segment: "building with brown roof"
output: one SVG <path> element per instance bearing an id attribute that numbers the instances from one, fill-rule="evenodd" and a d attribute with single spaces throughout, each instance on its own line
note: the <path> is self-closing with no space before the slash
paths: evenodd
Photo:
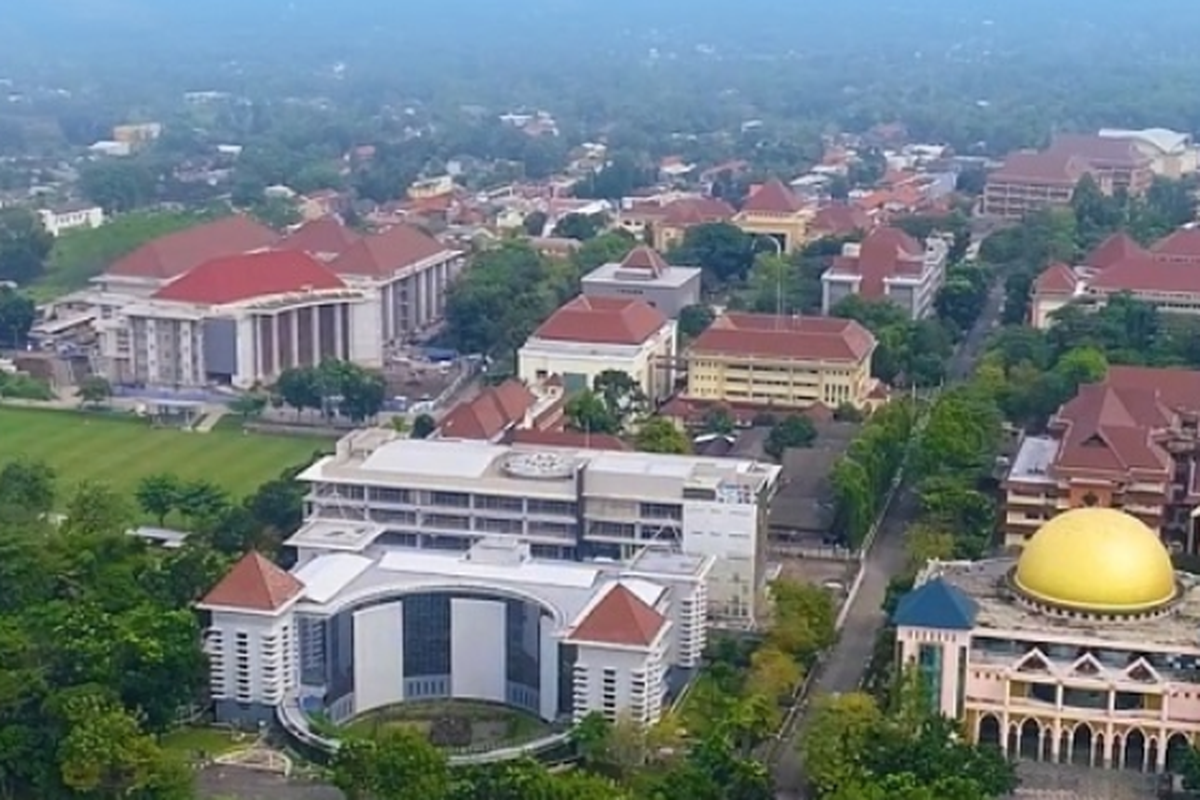
<path id="1" fill-rule="evenodd" d="M 1123 232 L 1115 233 L 1103 242 L 1074 269 L 1065 270 L 1054 264 L 1035 283 L 1031 308 L 1031 322 L 1035 327 L 1044 328 L 1051 324 L 1050 314 L 1070 301 L 1090 307 L 1103 306 L 1112 296 L 1127 295 L 1155 307 L 1159 312 L 1191 315 L 1200 314 L 1200 228 L 1184 227 L 1145 249 Z M 1067 288 L 1073 280 L 1074 289 Z"/>
<path id="2" fill-rule="evenodd" d="M 833 409 L 845 402 L 858 408 L 868 408 L 875 381 L 871 377 L 871 362 L 876 343 L 874 336 L 856 321 L 837 318 L 725 313 L 694 341 L 684 356 L 688 367 L 687 397 L 691 399 L 753 404 L 783 408 L 806 408 L 819 403 Z"/>
<path id="3" fill-rule="evenodd" d="M 472 399 L 462 401 L 451 409 L 439 422 L 436 435 L 443 438 L 476 440 L 492 442 L 511 441 L 511 434 L 520 431 L 558 431 L 562 428 L 564 413 L 564 393 L 557 381 L 548 381 L 532 389 L 516 379 L 510 379 L 499 385 L 485 388 Z"/>
<path id="4" fill-rule="evenodd" d="M 696 195 L 681 195 L 673 193 L 649 199 L 627 198 L 616 213 L 615 224 L 638 240 L 650 243 L 656 250 L 663 252 L 681 244 L 687 231 L 694 226 L 731 221 L 736 213 L 734 208 L 721 199 Z"/>
<path id="5" fill-rule="evenodd" d="M 1164 539 L 1187 552 L 1196 552 L 1195 525 L 1191 515 L 1200 505 L 1200 475 L 1197 470 L 1200 448 L 1196 427 L 1200 418 L 1200 372 L 1142 367 L 1113 366 L 1102 383 L 1086 385 L 1051 417 L 1047 435 L 1024 438 L 1005 479 L 1005 514 L 1003 527 L 1007 544 L 1020 545 L 1047 520 L 1066 509 L 1090 506 L 1121 508 L 1163 535 Z"/>
<path id="6" fill-rule="evenodd" d="M 809 227 L 809 234 L 814 238 L 840 238 L 858 233 L 865 234 L 871 231 L 875 226 L 875 218 L 860 205 L 840 202 L 832 202 L 818 208 Z"/>
<path id="7" fill-rule="evenodd" d="M 1054 137 L 1048 150 L 1049 153 L 1058 153 L 1085 161 L 1102 187 L 1110 187 L 1110 191 L 1124 191 L 1133 196 L 1139 196 L 1149 189 L 1154 177 L 1153 159 L 1141 151 L 1135 142 L 1129 138 L 1082 134 L 1061 134 Z"/>
<path id="8" fill-rule="evenodd" d="M 702 269 L 671 265 L 654 249 L 644 245 L 634 248 L 620 263 L 604 263 L 582 278 L 582 293 L 589 297 L 609 297 L 641 299 L 670 318 L 677 318 L 682 309 L 700 303 L 701 297 Z"/>
<path id="9" fill-rule="evenodd" d="M 655 400 L 665 398 L 673 389 L 676 348 L 676 323 L 642 300 L 634 298 L 580 296 L 557 309 L 529 338 L 518 353 L 518 376 L 529 385 L 539 384 L 555 374 L 561 378 L 568 394 L 591 387 L 599 374 L 609 370 L 623 371 L 634 379 L 648 398 Z"/>
<path id="10" fill-rule="evenodd" d="M 749 235 L 768 237 L 777 241 L 783 253 L 790 253 L 801 248 L 809 238 L 808 229 L 814 214 L 813 207 L 804 203 L 790 188 L 776 178 L 752 189 L 732 223 Z"/>
<path id="11" fill-rule="evenodd" d="M 848 243 L 843 246 L 843 252 L 822 275 L 822 310 L 827 314 L 843 299 L 851 295 L 858 295 L 868 300 L 887 300 L 899 306 L 913 319 L 921 319 L 932 315 L 937 293 L 945 281 L 949 247 L 943 238 L 934 236 L 921 243 L 898 228 L 884 227 L 873 230 L 859 243 Z"/>

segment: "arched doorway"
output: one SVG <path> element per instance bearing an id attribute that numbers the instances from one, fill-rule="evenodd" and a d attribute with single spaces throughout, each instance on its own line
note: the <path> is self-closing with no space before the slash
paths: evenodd
<path id="1" fill-rule="evenodd" d="M 1103 768 L 1108 766 L 1106 758 L 1106 741 L 1104 733 L 1095 733 L 1095 741 L 1093 749 L 1093 756 L 1092 765 L 1098 768 Z"/>
<path id="2" fill-rule="evenodd" d="M 1057 763 L 1062 764 L 1066 764 L 1071 763 L 1072 745 L 1072 732 L 1069 728 L 1063 727 L 1060 733 L 1058 759 Z"/>
<path id="3" fill-rule="evenodd" d="M 1123 747 L 1124 741 L 1121 734 L 1114 734 L 1111 741 L 1111 762 L 1107 766 L 1113 769 L 1121 769 L 1123 765 L 1124 750 Z"/>
<path id="4" fill-rule="evenodd" d="M 1160 748 L 1159 740 L 1155 737 L 1150 737 L 1148 741 L 1146 764 L 1146 770 L 1150 772 L 1156 772 L 1159 770 Z"/>
<path id="5" fill-rule="evenodd" d="M 1040 748 L 1040 725 L 1036 719 L 1031 718 L 1026 720 L 1020 725 L 1019 736 L 1020 740 L 1018 752 L 1020 758 L 1034 761 L 1038 760 Z"/>
<path id="6" fill-rule="evenodd" d="M 1053 749 L 1054 743 L 1054 736 L 1053 729 L 1049 726 L 1047 726 L 1042 737 L 1042 742 L 1040 760 L 1047 763 L 1054 763 Z"/>
<path id="7" fill-rule="evenodd" d="M 1135 728 L 1126 733 L 1123 768 L 1130 770 L 1144 771 L 1147 752 L 1147 742 L 1145 734 L 1139 729 Z"/>
<path id="8" fill-rule="evenodd" d="M 1167 741 L 1166 748 L 1166 769 L 1170 772 L 1176 772 L 1181 768 L 1184 760 L 1190 749 L 1190 743 L 1187 737 L 1179 732 L 1170 736 Z"/>
<path id="9" fill-rule="evenodd" d="M 1094 739 L 1091 728 L 1085 723 L 1081 723 L 1075 729 L 1072 735 L 1070 763 L 1082 766 L 1091 766 L 1091 756 L 1094 744 Z"/>
<path id="10" fill-rule="evenodd" d="M 977 739 L 978 744 L 994 747 L 998 750 L 1002 748 L 1000 722 L 994 715 L 986 714 L 980 718 Z"/>

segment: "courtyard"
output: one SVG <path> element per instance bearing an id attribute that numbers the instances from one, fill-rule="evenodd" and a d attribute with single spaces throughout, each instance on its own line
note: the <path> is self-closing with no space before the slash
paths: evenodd
<path id="1" fill-rule="evenodd" d="M 389 706 L 369 712 L 347 723 L 343 729 L 348 735 L 373 738 L 395 729 L 408 729 L 426 736 L 434 744 L 449 750 L 467 750 L 480 751 L 516 745 L 538 739 L 551 733 L 551 727 L 533 714 L 497 704 L 459 700 L 409 703 Z"/>

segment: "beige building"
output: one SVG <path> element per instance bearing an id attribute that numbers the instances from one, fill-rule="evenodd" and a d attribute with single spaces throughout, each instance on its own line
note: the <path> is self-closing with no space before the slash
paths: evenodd
<path id="1" fill-rule="evenodd" d="M 801 248 L 808 239 L 808 229 L 816 210 L 802 202 L 790 189 L 776 178 L 752 190 L 732 222 L 749 235 L 770 237 L 778 242 L 783 253 L 790 253 Z"/>
<path id="2" fill-rule="evenodd" d="M 676 348 L 676 323 L 642 300 L 610 297 L 592 297 L 580 295 L 562 306 L 533 333 L 518 353 L 518 375 L 528 385 L 539 385 L 554 375 L 560 376 L 567 394 L 591 387 L 599 374 L 609 370 L 622 371 L 633 377 L 649 399 L 658 400 L 667 397 L 673 389 Z"/>
<path id="3" fill-rule="evenodd" d="M 1176 179 L 1195 173 L 1200 167 L 1200 152 L 1195 145 L 1192 135 L 1162 128 L 1136 129 L 1102 129 L 1098 135 L 1102 137 L 1131 141 L 1139 151 L 1151 160 L 1153 173 L 1169 178 Z"/>
<path id="4" fill-rule="evenodd" d="M 691 346 L 685 356 L 688 369 L 687 397 L 691 399 L 777 406 L 783 408 L 806 408 L 819 403 L 833 409 L 845 402 L 859 408 L 868 407 L 876 382 L 871 376 L 871 362 L 876 343 L 872 334 L 855 321 L 824 317 L 779 317 L 768 315 L 729 313 L 716 320 Z"/>

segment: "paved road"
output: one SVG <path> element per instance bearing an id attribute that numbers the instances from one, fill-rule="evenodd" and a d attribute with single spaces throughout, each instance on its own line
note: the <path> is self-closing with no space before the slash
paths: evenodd
<path id="1" fill-rule="evenodd" d="M 872 654 L 877 633 L 885 621 L 881 608 L 890 579 L 904 567 L 903 531 L 916 517 L 918 510 L 916 498 L 908 491 L 901 491 L 883 517 L 873 545 L 867 556 L 861 587 L 850 607 L 838 642 L 830 651 L 812 688 L 812 695 L 849 692 L 858 688 Z M 981 317 L 951 361 L 947 375 L 952 383 L 968 376 L 981 354 L 989 332 L 998 318 L 1004 294 L 1002 284 L 993 287 Z M 795 744 L 806 723 L 802 715 L 793 728 L 790 741 L 783 743 L 774 771 L 778 800 L 799 800 L 804 797 L 802 769 Z"/>

